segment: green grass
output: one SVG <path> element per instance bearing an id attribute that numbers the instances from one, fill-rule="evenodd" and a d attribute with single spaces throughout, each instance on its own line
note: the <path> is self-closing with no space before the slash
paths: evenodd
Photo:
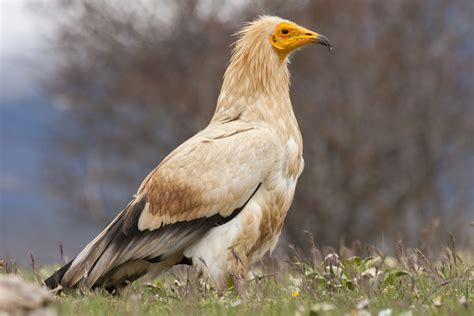
<path id="1" fill-rule="evenodd" d="M 165 274 L 154 280 L 140 280 L 134 283 L 120 296 L 110 296 L 101 290 L 84 294 L 76 293 L 60 294 L 55 307 L 60 315 L 167 315 L 338 315 L 342 314 L 355 315 L 443 315 L 474 315 L 474 270 L 473 263 L 474 253 L 470 251 L 458 253 L 448 247 L 443 254 L 434 260 L 428 258 L 416 249 L 400 249 L 398 258 L 382 256 L 375 251 L 372 255 L 362 258 L 356 256 L 341 259 L 337 254 L 333 254 L 307 261 L 295 256 L 290 260 L 279 264 L 278 268 L 257 268 L 262 276 L 247 283 L 244 296 L 238 295 L 232 285 L 221 298 L 211 289 L 206 288 L 190 268 L 182 267 Z M 53 267 L 37 267 L 16 271 L 4 264 L 3 270 L 22 274 L 26 279 L 41 280 L 52 271 Z"/>

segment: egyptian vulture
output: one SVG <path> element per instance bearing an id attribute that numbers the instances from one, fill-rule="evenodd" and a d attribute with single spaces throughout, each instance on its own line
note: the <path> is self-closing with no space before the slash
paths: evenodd
<path id="1" fill-rule="evenodd" d="M 43 282 L 48 288 L 58 289 L 103 287 L 114 293 L 147 273 L 154 275 L 177 264 L 191 264 L 217 288 L 224 289 L 229 275 L 244 275 L 249 271 L 250 265 L 275 248 L 286 216 L 293 199 L 296 183 L 304 167 L 302 137 L 290 102 L 288 58 L 293 51 L 309 43 L 321 44 L 331 48 L 331 44 L 325 36 L 278 17 L 264 16 L 248 24 L 239 32 L 228 67 L 225 73 L 215 112 L 208 126 L 171 152 L 144 180 L 133 199 L 98 236 L 87 245 L 75 258 Z"/>

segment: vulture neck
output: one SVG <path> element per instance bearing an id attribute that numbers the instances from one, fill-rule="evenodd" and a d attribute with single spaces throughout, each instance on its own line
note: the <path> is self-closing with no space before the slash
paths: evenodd
<path id="1" fill-rule="evenodd" d="M 211 122 L 224 122 L 239 119 L 246 121 L 260 120 L 267 121 L 274 120 L 274 115 L 287 115 L 294 118 L 289 95 L 289 73 L 286 60 L 281 61 L 271 46 L 265 35 L 248 33 L 242 36 L 236 43 L 229 65 L 224 75 L 224 80 L 218 100 L 215 114 Z"/>

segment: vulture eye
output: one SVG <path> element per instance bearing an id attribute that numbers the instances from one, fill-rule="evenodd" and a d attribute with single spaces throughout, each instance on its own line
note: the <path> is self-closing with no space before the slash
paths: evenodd
<path id="1" fill-rule="evenodd" d="M 288 29 L 283 29 L 279 32 L 281 32 L 281 34 L 286 35 L 290 32 L 289 31 Z"/>

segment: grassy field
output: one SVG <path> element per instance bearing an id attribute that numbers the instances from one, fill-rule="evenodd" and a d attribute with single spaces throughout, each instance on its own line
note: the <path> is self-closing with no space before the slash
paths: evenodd
<path id="1" fill-rule="evenodd" d="M 473 301 L 474 297 L 474 255 L 472 251 L 457 252 L 451 246 L 435 259 L 431 259 L 416 249 L 406 249 L 400 246 L 396 257 L 386 257 L 372 249 L 364 258 L 354 256 L 343 258 L 333 252 L 325 255 L 313 248 L 314 260 L 303 260 L 296 254 L 285 262 L 267 264 L 256 268 L 255 275 L 240 292 L 247 293 L 240 296 L 230 281 L 228 290 L 221 296 L 204 285 L 193 272 L 192 268 L 182 266 L 154 280 L 138 280 L 119 296 L 111 296 L 100 290 L 84 294 L 76 293 L 61 294 L 54 306 L 59 315 L 220 315 L 379 315 L 474 315 Z M 56 267 L 30 267 L 26 269 L 18 269 L 4 262 L 2 272 L 17 273 L 30 280 L 40 280 L 49 274 Z"/>

